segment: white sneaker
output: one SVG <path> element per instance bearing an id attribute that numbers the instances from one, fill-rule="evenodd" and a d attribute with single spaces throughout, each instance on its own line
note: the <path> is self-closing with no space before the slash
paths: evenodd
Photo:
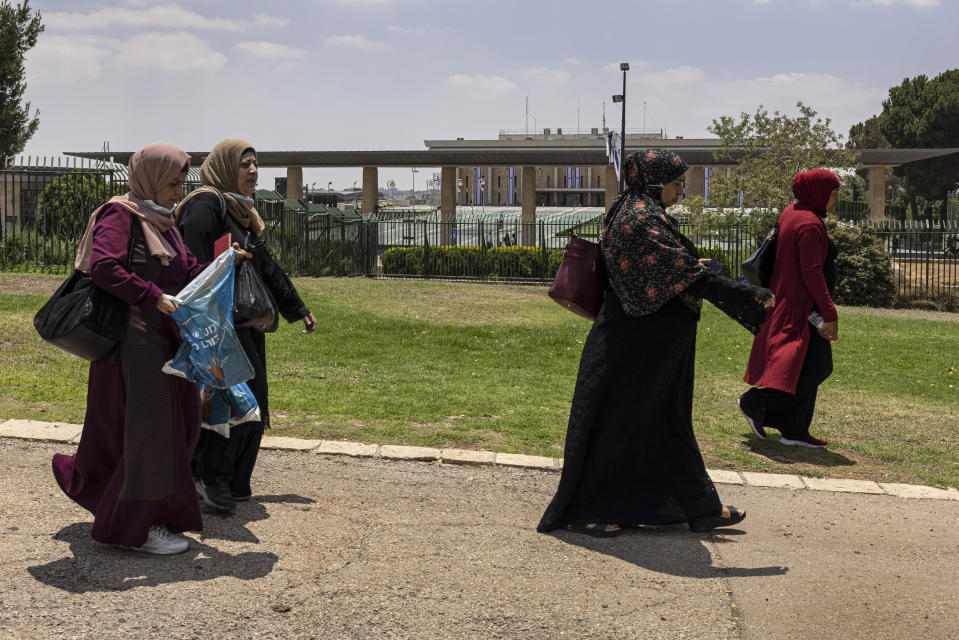
<path id="1" fill-rule="evenodd" d="M 187 550 L 189 545 L 188 541 L 184 536 L 171 532 L 165 525 L 152 525 L 149 530 L 148 537 L 144 544 L 138 547 L 129 547 L 134 551 L 159 555 L 168 555 L 181 553 Z"/>

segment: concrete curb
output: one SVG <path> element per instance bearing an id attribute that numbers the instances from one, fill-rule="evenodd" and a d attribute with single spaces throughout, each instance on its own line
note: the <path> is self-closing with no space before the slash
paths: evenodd
<path id="1" fill-rule="evenodd" d="M 288 437 L 269 436 L 262 439 L 261 448 L 270 450 L 293 451 L 318 455 L 335 455 L 378 458 L 391 460 L 420 461 L 442 464 L 505 466 L 556 472 L 562 469 L 563 460 L 559 458 L 495 452 L 393 445 L 383 445 L 327 440 L 312 440 Z M 775 488 L 884 495 L 908 499 L 959 500 L 959 492 L 956 488 L 941 489 L 927 486 L 893 483 L 880 483 L 868 480 L 844 479 L 824 479 L 785 474 L 707 470 L 711 479 L 718 484 L 732 484 L 763 488 Z M 14 419 L 0 422 L 0 436 L 35 441 L 76 444 L 83 425 Z"/>

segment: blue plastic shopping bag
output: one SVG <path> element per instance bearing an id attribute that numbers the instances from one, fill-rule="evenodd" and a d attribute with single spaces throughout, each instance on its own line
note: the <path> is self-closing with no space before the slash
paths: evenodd
<path id="1" fill-rule="evenodd" d="M 163 366 L 164 371 L 210 387 L 225 389 L 254 377 L 254 370 L 237 338 L 232 322 L 232 312 L 235 250 L 231 248 L 221 254 L 173 298 L 179 308 L 170 315 L 179 325 L 183 342 L 174 357 Z"/>
<path id="2" fill-rule="evenodd" d="M 226 438 L 230 438 L 230 429 L 233 425 L 260 420 L 260 411 L 256 400 L 247 384 L 243 382 L 226 389 L 218 389 L 204 386 L 201 390 L 203 409 L 202 427 L 216 432 Z"/>

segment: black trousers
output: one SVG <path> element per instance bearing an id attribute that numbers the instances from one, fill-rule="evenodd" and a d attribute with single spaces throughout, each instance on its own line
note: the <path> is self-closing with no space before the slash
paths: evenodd
<path id="1" fill-rule="evenodd" d="M 777 389 L 752 387 L 741 398 L 741 406 L 749 415 L 759 419 L 765 427 L 778 429 L 783 437 L 794 440 L 800 440 L 809 435 L 809 428 L 812 421 L 819 386 L 829 377 L 833 369 L 830 343 L 811 328 L 810 333 L 810 344 L 807 350 L 794 395 Z"/>
<path id="2" fill-rule="evenodd" d="M 228 487 L 233 496 L 248 496 L 252 494 L 250 481 L 258 453 L 263 433 L 263 426 L 261 422 L 254 422 L 237 425 L 231 428 L 229 438 L 225 438 L 218 433 L 207 429 L 202 429 L 193 457 L 194 474 L 208 486 L 219 485 Z"/>
<path id="3" fill-rule="evenodd" d="M 264 431 L 269 425 L 268 390 L 266 375 L 265 333 L 241 327 L 236 329 L 237 336 L 254 369 L 254 377 L 247 382 L 260 408 L 262 421 L 239 424 L 231 427 L 229 439 L 207 429 L 202 429 L 192 459 L 193 475 L 202 479 L 204 484 L 228 487 L 234 496 L 248 496 L 252 494 L 250 482 Z"/>

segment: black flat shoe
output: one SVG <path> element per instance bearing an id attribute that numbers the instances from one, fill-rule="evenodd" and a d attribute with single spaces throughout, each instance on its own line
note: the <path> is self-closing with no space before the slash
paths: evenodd
<path id="1" fill-rule="evenodd" d="M 590 523 L 586 524 L 567 524 L 562 527 L 566 530 L 587 535 L 594 537 L 609 538 L 615 537 L 621 534 L 623 530 L 619 525 L 612 523 Z"/>
<path id="2" fill-rule="evenodd" d="M 697 518 L 692 520 L 688 523 L 691 530 L 695 532 L 707 532 L 720 527 L 727 527 L 737 524 L 745 519 L 746 515 L 745 511 L 741 512 L 733 506 L 726 506 L 730 513 L 730 518 L 725 518 L 721 515 Z"/>

